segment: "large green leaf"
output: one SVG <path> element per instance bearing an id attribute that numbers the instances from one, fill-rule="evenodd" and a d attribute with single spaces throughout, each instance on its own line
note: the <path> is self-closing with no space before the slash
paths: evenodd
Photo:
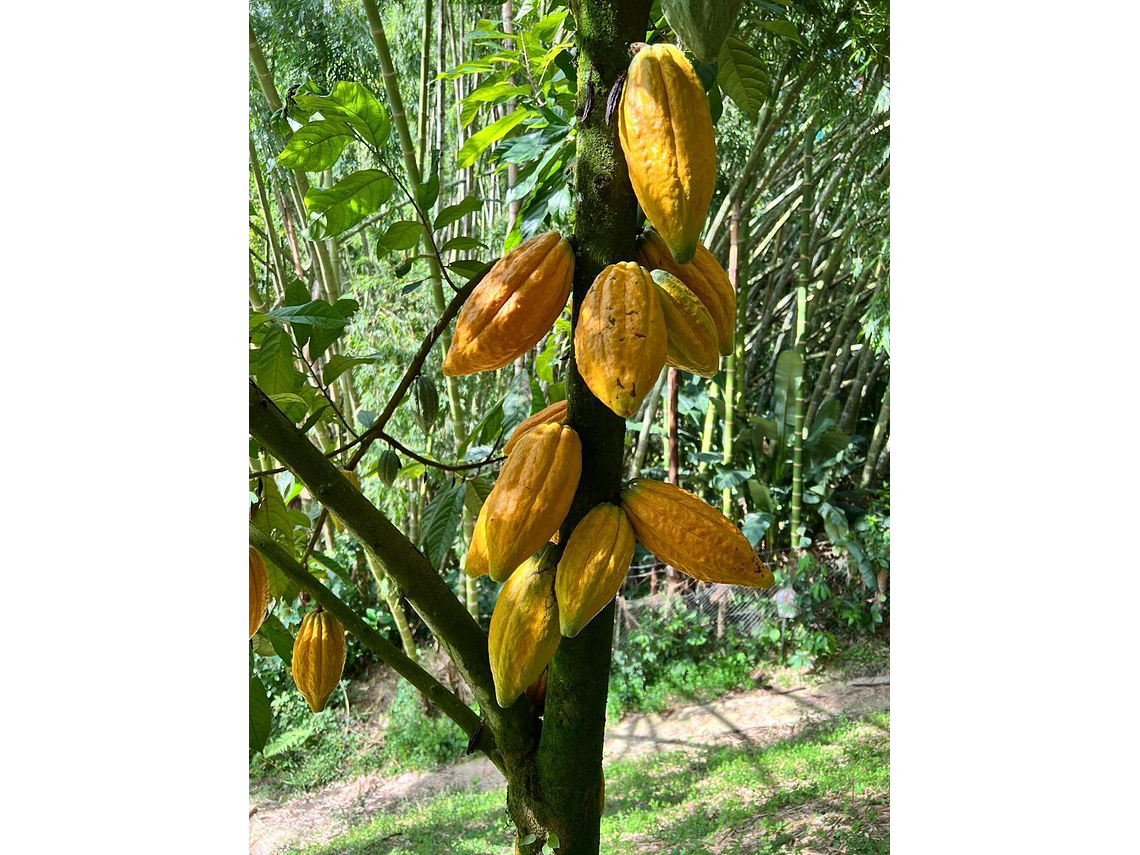
<path id="1" fill-rule="evenodd" d="M 440 211 L 435 223 L 435 229 L 439 230 L 469 214 L 479 210 L 483 203 L 481 198 L 469 195 L 458 203 L 445 207 Z"/>
<path id="2" fill-rule="evenodd" d="M 348 143 L 353 139 L 352 128 L 347 122 L 339 119 L 326 119 L 304 125 L 291 136 L 284 149 L 276 158 L 278 165 L 307 172 L 318 172 L 332 167 L 340 157 Z"/>
<path id="3" fill-rule="evenodd" d="M 347 357 L 341 354 L 335 354 L 329 358 L 325 365 L 322 376 L 326 386 L 331 384 L 344 372 L 358 365 L 367 364 L 377 364 L 387 361 L 391 357 L 378 353 L 359 357 Z"/>
<path id="4" fill-rule="evenodd" d="M 755 118 L 768 94 L 770 83 L 763 58 L 757 49 L 737 38 L 728 36 L 717 59 L 718 73 L 717 79 L 721 90 L 731 98 L 743 112 Z"/>
<path id="5" fill-rule="evenodd" d="M 411 221 L 399 221 L 388 226 L 386 233 L 377 241 L 377 251 L 405 250 L 416 246 L 423 232 L 422 226 L 419 222 Z"/>
<path id="6" fill-rule="evenodd" d="M 800 43 L 801 41 L 796 27 L 793 22 L 786 20 L 776 20 L 772 21 L 756 21 L 759 26 L 772 32 L 784 38 Z"/>
<path id="7" fill-rule="evenodd" d="M 266 743 L 271 729 L 272 716 L 270 700 L 263 684 L 257 676 L 251 674 L 249 689 L 249 750 L 255 753 L 262 750 Z"/>
<path id="8" fill-rule="evenodd" d="M 515 85 L 509 80 L 495 80 L 482 84 L 470 93 L 462 102 L 461 121 L 464 128 L 471 122 L 481 106 L 486 103 L 500 103 L 514 97 L 521 96 L 526 96 L 530 94 L 530 88 L 526 86 Z"/>
<path id="9" fill-rule="evenodd" d="M 295 386 L 295 379 L 298 373 L 294 364 L 292 341 L 281 326 L 275 325 L 266 330 L 258 353 L 255 377 L 258 385 L 269 396 L 292 392 Z"/>
<path id="10" fill-rule="evenodd" d="M 336 308 L 325 301 L 317 299 L 301 305 L 289 306 L 269 312 L 267 316 L 271 318 L 296 324 L 301 323 L 314 327 L 325 329 L 341 329 L 347 321 Z"/>
<path id="11" fill-rule="evenodd" d="M 332 91 L 328 96 L 304 95 L 296 100 L 312 111 L 319 111 L 326 119 L 333 117 L 344 119 L 356 130 L 364 141 L 380 149 L 386 144 L 390 134 L 390 121 L 386 110 L 370 90 L 358 83 L 341 81 L 334 84 Z"/>
<path id="12" fill-rule="evenodd" d="M 799 353 L 794 350 L 784 350 L 777 359 L 775 370 L 774 398 L 775 420 L 780 436 L 778 437 L 779 445 L 783 445 L 788 432 L 794 424 L 795 385 L 803 376 L 803 360 Z M 782 431 L 779 426 L 785 426 Z"/>
<path id="13" fill-rule="evenodd" d="M 525 120 L 538 114 L 528 109 L 518 109 L 484 128 L 472 136 L 464 143 L 457 156 L 457 167 L 464 168 L 471 166 L 486 148 L 504 136 Z"/>
<path id="14" fill-rule="evenodd" d="M 435 569 L 439 570 L 458 532 L 466 484 L 460 483 L 442 488 L 435 496 L 424 512 L 423 531 L 421 538 L 421 544 L 429 561 Z"/>
<path id="15" fill-rule="evenodd" d="M 357 224 L 376 211 L 391 197 L 395 184 L 389 176 L 377 170 L 363 170 L 347 176 L 328 189 L 311 188 L 305 195 L 305 204 L 310 216 L 308 230 L 311 239 L 318 240 L 339 235 Z"/>
<path id="16" fill-rule="evenodd" d="M 271 614 L 266 617 L 258 633 L 269 641 L 276 655 L 280 657 L 286 667 L 290 667 L 292 662 L 292 650 L 294 642 L 293 636 L 276 615 Z"/>
<path id="17" fill-rule="evenodd" d="M 310 339 L 309 350 L 311 359 L 315 359 L 321 356 L 325 351 L 342 333 L 344 327 L 355 312 L 359 308 L 359 304 L 354 300 L 349 298 L 342 298 L 331 307 L 333 312 L 340 317 L 342 322 L 339 327 L 331 326 L 324 327 L 314 326 Z"/>

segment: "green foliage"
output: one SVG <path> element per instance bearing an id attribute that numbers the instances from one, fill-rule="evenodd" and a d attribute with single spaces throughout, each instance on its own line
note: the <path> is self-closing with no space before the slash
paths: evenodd
<path id="1" fill-rule="evenodd" d="M 386 761 L 393 767 L 401 770 L 426 768 L 454 761 L 465 753 L 468 738 L 451 720 L 434 710 L 430 714 L 425 713 L 423 700 L 412 685 L 401 679 L 388 712 L 383 752 Z"/>

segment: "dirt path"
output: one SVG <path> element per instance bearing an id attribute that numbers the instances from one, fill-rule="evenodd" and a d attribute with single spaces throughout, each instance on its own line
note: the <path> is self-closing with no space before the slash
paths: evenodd
<path id="1" fill-rule="evenodd" d="M 784 738 L 810 721 L 829 718 L 841 713 L 855 714 L 889 708 L 889 675 L 787 690 L 759 690 L 731 695 L 715 701 L 678 707 L 663 714 L 632 714 L 606 730 L 605 757 L 609 761 L 655 751 L 669 751 L 723 742 L 762 745 Z M 339 782 L 279 804 L 251 805 L 249 836 L 251 855 L 273 855 L 288 848 L 318 844 L 342 834 L 377 811 L 398 809 L 405 801 L 423 801 L 441 794 L 470 789 L 490 790 L 504 787 L 502 775 L 486 758 L 480 757 L 434 771 L 406 773 L 390 779 L 373 773 L 348 782 Z"/>

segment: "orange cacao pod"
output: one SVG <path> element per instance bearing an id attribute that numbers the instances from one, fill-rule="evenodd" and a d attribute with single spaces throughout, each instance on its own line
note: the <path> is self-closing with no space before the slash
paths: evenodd
<path id="1" fill-rule="evenodd" d="M 676 277 L 663 270 L 654 270 L 651 276 L 657 287 L 667 332 L 667 365 L 707 378 L 715 375 L 719 367 L 720 358 L 718 335 L 710 314 L 698 297 Z"/>
<path id="2" fill-rule="evenodd" d="M 667 243 L 672 255 L 680 264 L 692 261 L 716 184 L 716 150 L 708 97 L 689 60 L 674 46 L 661 43 L 639 51 L 629 66 L 619 112 L 619 137 L 633 188 L 646 217 Z"/>
<path id="3" fill-rule="evenodd" d="M 509 455 L 522 437 L 539 425 L 551 423 L 560 424 L 566 421 L 567 415 L 567 401 L 563 400 L 555 403 L 534 414 L 521 422 L 515 428 L 503 449 L 503 455 Z"/>
<path id="4" fill-rule="evenodd" d="M 569 242 L 555 230 L 532 238 L 518 246 L 498 261 L 475 288 L 463 306 L 458 319 L 453 339 L 443 363 L 443 375 L 456 376 L 497 369 L 509 363 L 534 346 L 549 330 L 565 305 L 571 289 L 575 257 Z"/>
<path id="5" fill-rule="evenodd" d="M 474 527 L 470 546 L 465 560 L 464 571 L 469 577 L 476 578 L 488 572 L 488 562 L 486 548 L 486 502 L 481 508 Z M 469 484 L 467 489 L 472 489 Z"/>
<path id="6" fill-rule="evenodd" d="M 267 614 L 269 603 L 269 584 L 267 572 L 263 560 L 253 547 L 249 547 L 249 636 L 251 640 L 262 624 Z"/>
<path id="7" fill-rule="evenodd" d="M 636 256 L 640 264 L 651 270 L 664 270 L 677 278 L 697 296 L 708 311 L 716 328 L 721 354 L 726 355 L 733 350 L 736 307 L 736 294 L 727 274 L 713 255 L 703 244 L 698 244 L 695 256 L 690 263 L 682 264 L 675 262 L 661 236 L 652 230 L 647 230 L 638 238 Z"/>
<path id="8" fill-rule="evenodd" d="M 707 582 L 763 588 L 773 585 L 773 574 L 763 563 L 744 536 L 729 519 L 696 496 L 674 485 L 647 479 L 634 479 L 621 492 L 621 502 L 638 540 L 661 561 L 694 578 Z"/>
<path id="9" fill-rule="evenodd" d="M 547 545 L 530 557 L 507 581 L 500 591 L 491 619 L 488 639 L 490 664 L 498 703 L 503 707 L 509 707 L 526 688 L 535 682 L 553 657 L 561 638 L 558 627 L 558 612 L 554 592 L 555 564 L 555 547 Z"/>
<path id="10" fill-rule="evenodd" d="M 664 318 L 656 287 L 647 270 L 632 262 L 620 262 L 607 266 L 593 282 L 582 303 L 575 332 L 575 356 L 579 372 L 593 394 L 619 416 L 628 417 L 636 412 L 641 402 L 653 387 L 665 362 L 667 342 Z"/>
<path id="11" fill-rule="evenodd" d="M 574 529 L 569 538 L 558 564 L 555 589 L 559 608 L 560 630 L 563 637 L 574 637 L 614 598 L 625 578 L 635 547 L 634 532 L 623 510 L 612 503 L 600 503 L 590 510 Z"/>
<path id="12" fill-rule="evenodd" d="M 293 647 L 292 674 L 298 689 L 314 713 L 322 712 L 340 680 L 345 663 L 346 647 L 344 630 L 334 616 L 319 607 L 305 615 L 298 630 Z"/>
<path id="13" fill-rule="evenodd" d="M 503 466 L 494 487 L 484 503 L 486 548 L 491 579 L 503 581 L 530 556 L 547 543 L 560 526 L 571 504 L 581 473 L 581 442 L 573 428 L 556 424 L 545 424 L 537 427 L 522 437 Z"/>

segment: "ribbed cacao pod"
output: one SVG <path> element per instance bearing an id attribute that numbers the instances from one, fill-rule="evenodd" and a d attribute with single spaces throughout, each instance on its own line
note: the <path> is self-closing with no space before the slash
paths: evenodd
<path id="1" fill-rule="evenodd" d="M 582 467 L 580 438 L 572 428 L 555 424 L 539 425 L 522 437 L 502 467 L 494 487 L 484 503 L 483 512 L 486 516 L 486 543 L 490 576 L 497 581 L 504 580 L 530 556 L 547 543 L 560 526 L 568 511 L 579 481 Z"/>
<path id="2" fill-rule="evenodd" d="M 536 709 L 539 716 L 544 714 L 545 701 L 547 684 L 547 678 L 549 667 L 540 674 L 538 678 L 525 689 L 525 694 L 529 700 Z"/>
<path id="3" fill-rule="evenodd" d="M 437 390 L 430 379 L 421 374 L 413 380 L 411 388 L 411 405 L 413 417 L 422 431 L 426 434 L 430 432 L 436 421 L 439 409 L 439 398 Z"/>
<path id="4" fill-rule="evenodd" d="M 745 537 L 729 519 L 696 496 L 674 485 L 647 479 L 633 479 L 621 492 L 621 502 L 638 540 L 661 561 L 692 577 L 706 582 L 762 588 L 770 587 L 774 581 L 772 572 L 762 562 Z"/>
<path id="5" fill-rule="evenodd" d="M 558 627 L 558 612 L 554 591 L 556 548 L 546 545 L 523 563 L 501 589 L 492 614 L 488 638 L 490 663 L 498 704 L 508 708 L 540 675 L 553 657 L 561 638 Z"/>
<path id="6" fill-rule="evenodd" d="M 401 467 L 400 459 L 393 449 L 387 448 L 381 454 L 377 466 L 376 473 L 384 484 L 390 488 L 394 483 Z"/>
<path id="7" fill-rule="evenodd" d="M 464 571 L 468 577 L 476 578 L 488 572 L 489 568 L 486 547 L 486 503 L 485 501 L 477 517 L 473 532 L 470 546 L 468 550 L 464 565 Z"/>
<path id="8" fill-rule="evenodd" d="M 709 101 L 691 64 L 676 47 L 662 42 L 637 52 L 629 67 L 619 112 L 619 136 L 634 192 L 648 220 L 663 237 L 677 263 L 692 261 L 716 184 L 716 150 Z"/>
<path id="9" fill-rule="evenodd" d="M 554 230 L 533 238 L 521 244 L 498 261 L 476 287 L 465 303 L 460 313 L 453 339 L 443 364 L 443 375 L 456 376 L 497 369 L 509 363 L 533 347 L 550 329 L 566 304 L 573 280 L 574 256 L 570 243 Z"/>
<path id="10" fill-rule="evenodd" d="M 341 473 L 357 491 L 361 490 L 359 478 L 354 471 L 342 468 Z M 337 532 L 343 532 L 345 528 L 344 524 L 330 510 L 329 515 Z"/>
<path id="11" fill-rule="evenodd" d="M 607 266 L 594 280 L 581 305 L 575 333 L 575 354 L 578 370 L 593 394 L 619 416 L 628 417 L 636 412 L 641 402 L 653 387 L 665 362 L 667 342 L 664 318 L 656 287 L 647 270 L 632 262 L 620 262 Z"/>
<path id="12" fill-rule="evenodd" d="M 262 624 L 267 614 L 269 603 L 269 584 L 267 572 L 263 560 L 253 547 L 249 547 L 249 638 L 252 639 Z"/>
<path id="13" fill-rule="evenodd" d="M 624 511 L 612 503 L 600 503 L 589 511 L 571 533 L 558 565 L 556 580 L 556 594 L 559 607 L 560 630 L 563 637 L 574 637 L 615 597 L 626 575 L 635 550 L 635 535 Z"/>
<path id="14" fill-rule="evenodd" d="M 652 230 L 647 230 L 638 238 L 636 256 L 639 263 L 650 270 L 664 270 L 677 278 L 697 296 L 708 311 L 716 327 L 721 355 L 727 355 L 733 351 L 736 309 L 736 294 L 726 273 L 709 250 L 699 243 L 692 262 L 685 264 L 676 263 L 661 236 Z"/>
<path id="15" fill-rule="evenodd" d="M 720 357 L 717 331 L 708 311 L 696 295 L 676 277 L 663 270 L 654 270 L 651 276 L 657 287 L 667 333 L 666 365 L 707 378 L 715 375 L 719 367 Z"/>
<path id="16" fill-rule="evenodd" d="M 735 25 L 742 0 L 662 0 L 661 7 L 668 23 L 684 44 L 698 59 L 704 62 L 715 62 L 726 38 Z"/>
<path id="17" fill-rule="evenodd" d="M 518 424 L 515 428 L 503 449 L 503 455 L 509 455 L 522 437 L 539 425 L 551 423 L 560 424 L 566 421 L 567 415 L 567 401 L 563 400 L 555 403 L 532 415 Z"/>
<path id="18" fill-rule="evenodd" d="M 292 672 L 294 682 L 314 713 L 318 713 L 323 710 L 341 678 L 346 658 L 346 647 L 344 630 L 334 616 L 319 607 L 305 615 L 298 630 L 293 647 Z"/>

